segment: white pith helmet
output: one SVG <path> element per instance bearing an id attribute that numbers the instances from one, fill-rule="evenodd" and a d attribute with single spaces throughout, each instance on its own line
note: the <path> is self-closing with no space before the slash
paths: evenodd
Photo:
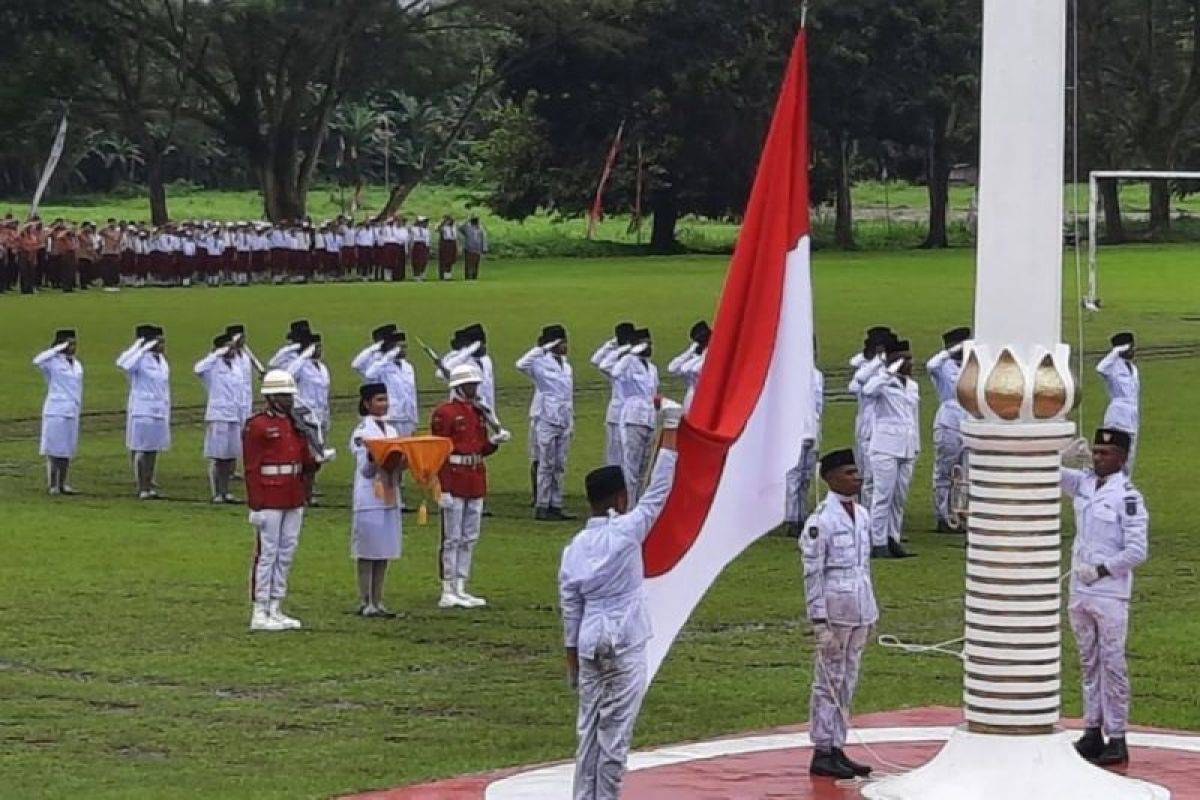
<path id="1" fill-rule="evenodd" d="M 476 366 L 468 364 L 463 364 L 452 368 L 449 378 L 449 385 L 452 389 L 470 383 L 478 384 L 482 382 L 482 375 L 480 371 Z"/>
<path id="2" fill-rule="evenodd" d="M 288 371 L 275 369 L 267 372 L 263 378 L 260 389 L 260 394 L 264 396 L 279 395 L 295 395 L 297 390 L 294 377 Z"/>

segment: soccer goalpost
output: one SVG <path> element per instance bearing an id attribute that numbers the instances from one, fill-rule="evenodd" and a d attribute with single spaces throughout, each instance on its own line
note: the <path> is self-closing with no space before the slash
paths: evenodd
<path id="1" fill-rule="evenodd" d="M 1099 181 L 1105 179 L 1130 180 L 1141 182 L 1164 179 L 1169 180 L 1200 180 L 1200 172 L 1194 171 L 1092 171 L 1089 176 L 1088 235 L 1088 284 L 1084 305 L 1090 310 L 1099 310 L 1098 287 L 1098 254 L 1099 240 L 1098 233 L 1100 206 Z"/>

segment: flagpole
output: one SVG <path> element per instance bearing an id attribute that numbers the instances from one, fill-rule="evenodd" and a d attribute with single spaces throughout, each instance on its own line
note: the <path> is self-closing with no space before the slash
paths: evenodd
<path id="1" fill-rule="evenodd" d="M 968 456 L 969 511 L 965 601 L 964 714 L 966 721 L 931 762 L 913 772 L 868 786 L 862 794 L 870 800 L 1053 800 L 1067 797 L 1094 800 L 1163 800 L 1170 792 L 1093 767 L 1075 752 L 1072 734 L 1060 731 L 1062 670 L 1061 453 L 1074 437 L 1076 425 L 1067 419 L 1079 395 L 1070 368 L 1070 348 L 1061 342 L 1062 234 L 1065 139 L 1066 0 L 984 0 L 979 204 L 974 341 L 968 342 L 956 395 L 969 416 L 961 425 Z"/>

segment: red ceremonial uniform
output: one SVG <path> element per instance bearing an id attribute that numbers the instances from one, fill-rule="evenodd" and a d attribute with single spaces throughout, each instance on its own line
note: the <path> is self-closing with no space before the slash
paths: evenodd
<path id="1" fill-rule="evenodd" d="M 438 474 L 442 491 L 455 497 L 471 499 L 484 497 L 487 491 L 486 468 L 483 459 L 497 451 L 497 446 L 491 443 L 482 412 L 470 401 L 455 399 L 441 404 L 434 410 L 430 429 L 433 435 L 449 438 L 453 443 L 453 452 Z"/>
<path id="2" fill-rule="evenodd" d="M 315 471 L 317 466 L 304 435 L 296 429 L 291 417 L 267 411 L 255 415 L 248 420 L 243 431 L 243 446 L 248 507 L 253 510 L 302 508 L 306 503 L 305 475 Z"/>

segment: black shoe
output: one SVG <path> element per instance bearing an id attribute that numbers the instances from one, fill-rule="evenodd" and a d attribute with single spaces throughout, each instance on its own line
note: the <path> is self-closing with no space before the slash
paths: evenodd
<path id="1" fill-rule="evenodd" d="M 827 777 L 838 779 L 852 779 L 856 776 L 853 770 L 838 759 L 833 752 L 825 751 L 815 751 L 810 765 L 809 774 L 814 776 Z"/>
<path id="2" fill-rule="evenodd" d="M 1079 755 L 1085 759 L 1093 762 L 1098 759 L 1105 749 L 1105 741 L 1102 733 L 1099 728 L 1088 728 L 1082 737 L 1076 741 L 1074 746 Z"/>
<path id="3" fill-rule="evenodd" d="M 535 515 L 534 517 L 536 521 L 552 521 L 549 510 L 538 506 L 535 511 Z"/>
<path id="4" fill-rule="evenodd" d="M 802 523 L 795 521 L 786 523 L 786 535 L 792 538 L 799 538 L 801 534 Z"/>
<path id="5" fill-rule="evenodd" d="M 841 748 L 834 748 L 832 752 L 834 757 L 843 765 L 847 767 L 858 777 L 866 777 L 870 775 L 872 771 L 871 767 L 854 761 L 849 758 Z"/>
<path id="6" fill-rule="evenodd" d="M 900 559 L 912 557 L 915 555 L 906 551 L 898 541 L 889 539 L 887 549 L 890 558 Z"/>
<path id="7" fill-rule="evenodd" d="M 1129 755 L 1125 737 L 1112 737 L 1101 754 L 1092 762 L 1101 767 L 1126 766 L 1129 762 Z"/>
<path id="8" fill-rule="evenodd" d="M 955 532 L 944 519 L 939 518 L 936 523 L 936 533 L 943 534 L 955 533 Z"/>
<path id="9" fill-rule="evenodd" d="M 411 514 L 417 510 L 412 507 L 405 505 L 400 508 L 401 514 Z"/>
<path id="10" fill-rule="evenodd" d="M 873 546 L 871 549 L 871 558 L 873 559 L 890 558 L 889 549 L 885 546 Z"/>
<path id="11" fill-rule="evenodd" d="M 489 510 L 485 509 L 481 512 L 481 516 L 484 517 L 489 518 L 494 516 L 493 512 Z"/>
<path id="12" fill-rule="evenodd" d="M 576 515 L 570 514 L 563 511 L 562 509 L 551 507 L 549 510 L 549 514 L 551 518 L 557 521 L 569 521 L 577 519 Z"/>

